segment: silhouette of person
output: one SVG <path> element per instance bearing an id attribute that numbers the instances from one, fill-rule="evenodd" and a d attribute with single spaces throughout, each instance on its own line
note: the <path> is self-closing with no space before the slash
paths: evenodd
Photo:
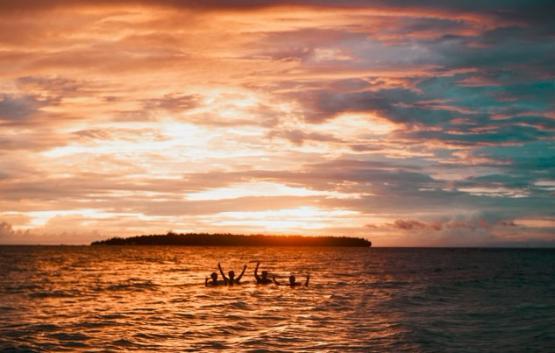
<path id="1" fill-rule="evenodd" d="M 254 273 L 254 275 L 257 284 L 268 284 L 272 283 L 272 281 L 269 277 L 268 279 L 268 273 L 267 271 L 263 271 L 261 272 L 261 276 L 258 275 L 258 271 L 260 263 L 261 262 L 257 262 Z"/>
<path id="2" fill-rule="evenodd" d="M 218 275 L 216 272 L 212 272 L 210 276 L 211 281 L 210 282 L 208 277 L 205 278 L 205 286 L 215 286 L 226 285 L 225 280 L 223 281 L 219 281 L 218 279 Z"/>
<path id="3" fill-rule="evenodd" d="M 289 286 L 292 288 L 303 285 L 301 282 L 298 282 L 296 281 L 296 277 L 294 275 L 290 275 L 289 278 Z M 310 278 L 310 274 L 307 274 L 305 284 L 304 282 L 304 286 L 308 286 Z M 276 279 L 275 275 L 273 278 L 273 282 L 277 285 L 282 285 Z"/>
<path id="4" fill-rule="evenodd" d="M 247 266 L 246 263 L 243 267 L 241 274 L 236 278 L 235 277 L 235 272 L 231 270 L 228 272 L 228 276 L 227 278 L 219 262 L 218 264 L 218 268 L 224 280 L 225 285 L 233 286 L 235 284 L 240 284 L 240 281 L 246 270 Z"/>

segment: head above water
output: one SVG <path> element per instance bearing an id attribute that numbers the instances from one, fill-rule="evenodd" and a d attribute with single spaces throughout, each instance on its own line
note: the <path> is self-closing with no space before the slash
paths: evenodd
<path id="1" fill-rule="evenodd" d="M 217 273 L 216 272 L 212 272 L 214 273 L 211 273 L 210 278 L 211 276 L 212 281 L 216 282 L 218 277 Z"/>
<path id="2" fill-rule="evenodd" d="M 263 271 L 261 272 L 261 276 L 263 279 L 267 279 L 268 277 L 268 273 L 267 271 Z"/>
<path id="3" fill-rule="evenodd" d="M 233 279 L 235 276 L 235 272 L 232 270 L 228 272 L 228 275 L 230 279 Z"/>
<path id="4" fill-rule="evenodd" d="M 294 275 L 290 275 L 289 278 L 289 283 L 291 284 L 295 284 L 296 282 L 296 277 Z"/>

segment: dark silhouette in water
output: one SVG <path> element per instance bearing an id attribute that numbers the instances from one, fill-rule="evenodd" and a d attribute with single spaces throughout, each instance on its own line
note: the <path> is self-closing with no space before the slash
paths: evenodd
<path id="1" fill-rule="evenodd" d="M 371 247 L 371 242 L 365 239 L 349 237 L 317 236 L 282 236 L 260 235 L 207 234 L 199 233 L 177 234 L 170 232 L 165 235 L 144 235 L 126 238 L 117 237 L 106 240 L 92 242 L 92 246 L 103 245 L 171 245 L 194 246 L 285 246 L 308 247 L 327 247 L 334 246 L 357 247 Z"/>
<path id="2" fill-rule="evenodd" d="M 210 282 L 209 279 L 210 278 L 205 278 L 205 286 L 217 286 L 224 285 L 226 284 L 225 280 L 223 281 L 219 281 L 218 279 L 218 275 L 216 272 L 212 272 L 210 276 L 211 280 Z"/>
<path id="3" fill-rule="evenodd" d="M 268 284 L 272 283 L 272 281 L 269 277 L 268 279 L 268 273 L 267 271 L 263 271 L 261 272 L 261 276 L 258 275 L 258 267 L 259 269 L 260 262 L 257 262 L 254 273 L 254 276 L 256 280 L 257 284 Z"/>
<path id="4" fill-rule="evenodd" d="M 228 277 L 226 277 L 220 263 L 218 263 L 218 268 L 221 274 L 224 279 L 224 283 L 227 285 L 232 286 L 235 284 L 240 284 L 240 281 L 246 270 L 247 266 L 248 265 L 244 265 L 241 273 L 236 279 L 235 276 L 235 272 L 231 269 L 228 273 Z"/>
<path id="5" fill-rule="evenodd" d="M 297 282 L 296 279 L 297 278 L 293 275 L 290 275 L 289 278 L 289 286 L 293 288 L 294 287 L 300 286 L 303 285 L 301 282 Z M 310 274 L 307 274 L 305 283 L 304 284 L 304 286 L 309 286 Z M 277 285 L 282 285 L 276 279 L 275 275 L 273 278 L 274 283 Z"/>

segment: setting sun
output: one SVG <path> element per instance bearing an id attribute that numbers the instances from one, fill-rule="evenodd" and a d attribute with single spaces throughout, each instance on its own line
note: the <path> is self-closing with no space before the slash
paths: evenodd
<path id="1" fill-rule="evenodd" d="M 0 353 L 116 352 L 143 353 L 211 352 L 250 353 L 256 352 L 427 353 L 553 352 L 555 240 L 555 28 L 553 0 L 202 0 L 0 0 L 0 345 Z"/>
<path id="2" fill-rule="evenodd" d="M 553 154 L 553 89 L 550 73 L 548 30 L 545 23 L 533 23 L 524 6 L 513 13 L 510 5 L 494 11 L 495 5 L 460 5 L 457 1 L 431 4 L 346 3 L 340 6 L 322 2 L 217 2 L 161 1 L 90 2 L 85 0 L 41 2 L 1 2 L 0 79 L 0 218 L 2 243 L 56 243 L 83 244 L 96 239 L 167 231 L 224 232 L 324 235 L 350 234 L 374 240 L 374 245 L 479 245 L 505 244 L 507 239 L 532 244 L 553 241 L 553 177 L 550 172 L 550 159 Z"/>

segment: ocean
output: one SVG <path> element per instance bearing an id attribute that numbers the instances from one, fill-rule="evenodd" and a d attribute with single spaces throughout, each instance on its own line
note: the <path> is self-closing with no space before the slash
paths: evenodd
<path id="1" fill-rule="evenodd" d="M 367 352 L 555 352 L 555 249 L 424 249 L 416 248 L 252 248 L 230 247 L 34 247 L 2 246 L 0 250 L 0 352 Z M 204 286 L 205 277 L 215 270 L 219 261 L 226 272 L 231 269 L 238 273 L 244 263 L 248 268 L 240 286 L 209 288 Z M 252 274 L 256 260 L 261 261 L 261 270 L 267 270 L 284 283 L 292 272 L 302 281 L 308 272 L 312 276 L 308 287 L 291 288 L 286 285 L 256 285 Z"/>

